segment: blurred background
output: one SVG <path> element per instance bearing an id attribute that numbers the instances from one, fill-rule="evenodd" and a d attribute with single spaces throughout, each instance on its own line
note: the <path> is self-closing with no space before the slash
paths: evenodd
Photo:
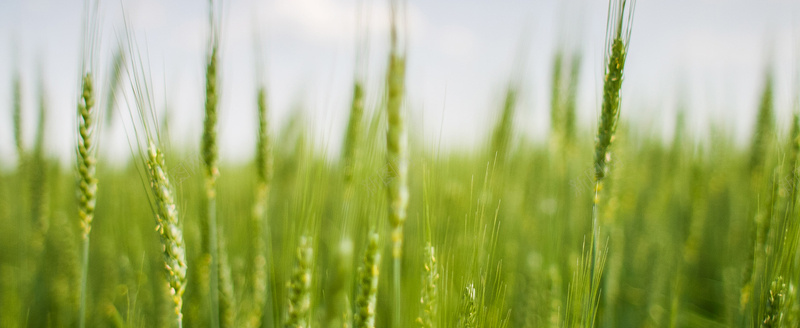
<path id="1" fill-rule="evenodd" d="M 426 145 L 437 144 L 454 149 L 469 149 L 490 134 L 491 122 L 502 105 L 503 90 L 511 79 L 521 78 L 523 85 L 516 127 L 535 140 L 543 140 L 549 130 L 549 81 L 555 49 L 581 53 L 583 60 L 578 124 L 593 127 L 598 116 L 607 0 L 513 0 L 491 1 L 462 0 L 408 1 L 406 8 L 408 23 L 408 105 L 412 129 L 419 129 Z M 711 123 L 722 125 L 742 143 L 751 136 L 765 69 L 771 61 L 776 69 L 776 107 L 780 132 L 788 129 L 782 118 L 788 118 L 798 95 L 797 71 L 800 64 L 800 0 L 692 0 L 658 1 L 639 0 L 637 8 L 623 95 L 622 118 L 656 134 L 670 135 L 676 111 L 682 106 L 688 110 L 689 127 L 701 138 Z M 347 119 L 355 64 L 357 21 L 365 22 L 368 30 L 368 103 L 374 105 L 379 100 L 387 53 L 388 8 L 386 1 L 326 0 L 231 0 L 224 3 L 221 74 L 223 91 L 220 124 L 222 160 L 237 162 L 251 159 L 255 132 L 255 43 L 261 43 L 274 127 L 282 126 L 294 111 L 300 111 L 313 128 L 316 145 L 337 154 Z M 45 86 L 51 115 L 47 123 L 46 151 L 68 166 L 73 157 L 83 1 L 77 0 L 0 0 L 0 159 L 0 167 L 11 170 L 16 162 L 11 125 L 11 81 L 16 70 L 22 75 L 24 99 L 23 122 L 26 144 L 32 144 L 35 123 L 36 93 L 41 82 Z M 202 122 L 204 54 L 208 32 L 206 1 L 115 0 L 101 2 L 103 33 L 95 66 L 101 75 L 109 68 L 117 43 L 126 32 L 124 16 L 148 55 L 155 93 L 170 109 L 170 132 L 173 145 L 197 149 Z M 122 163 L 130 154 L 123 128 L 104 127 L 114 137 L 104 138 L 100 155 Z M 118 116 L 110 124 L 122 124 Z"/>

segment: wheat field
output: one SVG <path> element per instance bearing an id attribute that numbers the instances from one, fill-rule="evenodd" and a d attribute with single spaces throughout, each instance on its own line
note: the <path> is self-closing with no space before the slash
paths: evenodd
<path id="1" fill-rule="evenodd" d="M 658 137 L 625 117 L 638 109 L 624 105 L 625 76 L 631 35 L 636 34 L 636 0 L 609 0 L 603 52 L 563 50 L 539 55 L 551 58 L 549 93 L 550 130 L 545 142 L 529 139 L 518 123 L 525 84 L 511 77 L 486 126 L 488 138 L 466 149 L 432 147 L 420 139 L 419 128 L 409 117 L 406 71 L 410 67 L 405 0 L 387 0 L 388 46 L 380 83 L 368 83 L 364 69 L 357 69 L 352 82 L 340 153 L 330 154 L 306 124 L 293 118 L 274 130 L 271 94 L 258 62 L 251 94 L 256 116 L 248 118 L 257 132 L 251 161 L 226 161 L 219 137 L 219 111 L 224 111 L 224 57 L 223 8 L 216 0 L 206 4 L 208 36 L 203 75 L 202 123 L 196 149 L 172 146 L 164 101 L 155 97 L 145 40 L 123 21 L 112 47 L 99 46 L 103 18 L 95 1 L 87 0 L 84 10 L 80 67 L 76 69 L 72 159 L 66 167 L 44 149 L 49 114 L 46 92 L 38 90 L 36 104 L 22 101 L 22 74 L 10 75 L 13 99 L 3 117 L 13 128 L 8 141 L 20 159 L 0 176 L 0 327 L 426 327 L 799 327 L 800 309 L 796 290 L 800 284 L 800 211 L 797 207 L 800 172 L 800 108 L 795 105 L 789 131 L 779 131 L 774 72 L 785 68 L 769 66 L 763 73 L 752 133 L 742 145 L 729 130 L 713 125 L 702 139 L 692 134 L 684 110 L 678 113 L 672 139 Z M 581 56 L 602 58 L 601 95 L 591 129 L 579 124 L 579 86 L 584 78 Z M 114 129 L 124 129 L 131 155 L 115 166 L 98 145 Z M 37 113 L 32 147 L 24 140 L 23 110 Z M 111 115 L 123 117 L 126 125 L 109 125 Z"/>

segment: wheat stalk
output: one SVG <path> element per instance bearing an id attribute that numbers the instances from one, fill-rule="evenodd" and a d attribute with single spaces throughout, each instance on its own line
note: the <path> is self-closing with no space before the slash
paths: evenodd
<path id="1" fill-rule="evenodd" d="M 214 6 L 213 0 L 210 0 L 210 51 L 207 58 L 206 67 L 205 94 L 205 114 L 201 144 L 205 189 L 205 200 L 206 204 L 205 215 L 205 221 L 203 235 L 209 275 L 208 281 L 211 310 L 209 314 L 212 328 L 220 327 L 218 284 L 219 284 L 217 239 L 216 186 L 216 182 L 219 174 L 218 165 L 217 126 L 218 98 L 218 37 L 215 25 Z"/>
<path id="2" fill-rule="evenodd" d="M 81 229 L 82 251 L 82 265 L 80 295 L 79 327 L 85 327 L 86 293 L 86 284 L 88 272 L 89 237 L 96 204 L 97 182 L 95 171 L 96 167 L 96 161 L 93 144 L 93 136 L 96 129 L 94 108 L 95 104 L 92 75 L 87 72 L 82 79 L 80 100 L 77 107 L 78 117 L 78 139 L 77 143 L 78 165 L 78 173 L 79 177 L 78 188 L 80 192 L 78 209 Z"/>
<path id="3" fill-rule="evenodd" d="M 592 237 L 590 259 L 589 290 L 591 294 L 595 294 L 599 284 L 599 274 L 603 269 L 598 267 L 598 260 L 600 248 L 600 229 L 598 220 L 599 214 L 600 195 L 603 188 L 604 180 L 608 173 L 607 165 L 611 159 L 610 147 L 613 141 L 619 119 L 620 109 L 620 94 L 632 25 L 635 0 L 618 0 L 609 0 L 609 13 L 606 38 L 607 46 L 602 108 L 595 144 L 594 165 L 594 181 L 595 186 L 592 210 Z M 586 311 L 593 308 L 594 300 L 590 298 L 585 298 L 584 310 L 584 324 L 593 325 L 594 319 L 588 315 L 595 311 Z"/>
<path id="4" fill-rule="evenodd" d="M 251 301 L 251 308 L 246 322 L 249 327 L 260 327 L 263 310 L 267 296 L 266 242 L 264 237 L 265 231 L 265 223 L 269 198 L 270 184 L 273 172 L 273 166 L 272 147 L 269 136 L 268 129 L 266 95 L 266 90 L 262 86 L 257 93 L 258 129 L 256 152 L 256 168 L 257 174 L 256 193 L 252 218 L 253 236 L 252 240 L 254 253 L 252 277 L 253 287 Z"/>
<path id="5" fill-rule="evenodd" d="M 39 89 L 39 107 L 35 141 L 32 155 L 30 159 L 31 173 L 31 214 L 37 229 L 37 234 L 43 238 L 47 233 L 48 227 L 47 208 L 48 210 L 47 180 L 46 159 L 45 161 L 44 149 L 47 112 L 48 109 L 44 84 L 44 79 L 42 76 Z"/>
<path id="6" fill-rule="evenodd" d="M 387 112 L 388 116 L 387 147 L 387 177 L 388 183 L 387 192 L 389 208 L 389 220 L 392 230 L 391 234 L 393 265 L 393 278 L 395 301 L 394 326 L 397 328 L 401 327 L 401 260 L 403 244 L 403 229 L 406 218 L 409 199 L 409 194 L 407 182 L 408 176 L 408 150 L 407 129 L 405 117 L 401 109 L 405 85 L 405 57 L 398 52 L 396 15 L 398 9 L 396 0 L 391 2 L 391 46 L 387 76 Z"/>

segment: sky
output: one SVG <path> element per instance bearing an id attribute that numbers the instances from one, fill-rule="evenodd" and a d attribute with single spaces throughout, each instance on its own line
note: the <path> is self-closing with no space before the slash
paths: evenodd
<path id="1" fill-rule="evenodd" d="M 583 60 L 579 107 L 579 125 L 593 128 L 599 115 L 607 0 L 407 0 L 405 7 L 407 66 L 407 106 L 412 130 L 429 147 L 440 143 L 450 149 L 470 149 L 485 141 L 501 107 L 505 88 L 512 79 L 521 78 L 521 98 L 514 126 L 532 140 L 544 140 L 549 130 L 549 83 L 553 55 L 558 47 L 581 52 Z M 740 141 L 747 140 L 752 129 L 766 69 L 771 62 L 776 76 L 776 109 L 780 127 L 784 130 L 800 89 L 797 82 L 800 63 L 800 0 L 637 0 L 623 92 L 622 119 L 668 138 L 681 102 L 687 110 L 690 128 L 700 137 L 714 123 L 722 125 Z M 297 110 L 303 113 L 318 147 L 334 154 L 338 153 L 347 119 L 356 62 L 357 35 L 366 27 L 367 53 L 361 67 L 366 76 L 368 104 L 378 104 L 388 51 L 388 0 L 226 0 L 223 4 L 221 71 L 222 90 L 219 131 L 222 160 L 234 162 L 251 159 L 255 138 L 255 77 L 263 75 L 269 94 L 271 127 L 278 130 Z M 39 90 L 44 89 L 50 115 L 46 123 L 46 151 L 68 165 L 73 159 L 84 5 L 83 0 L 1 0 L 0 9 L 0 65 L 0 167 L 12 168 L 16 160 L 11 123 L 11 81 L 16 71 L 23 77 L 24 137 L 26 146 L 32 147 Z M 115 0 L 100 2 L 102 30 L 93 70 L 104 80 L 119 38 L 131 31 L 147 59 L 157 101 L 173 110 L 169 119 L 171 145 L 185 149 L 198 149 L 203 117 L 204 69 L 208 30 L 208 1 L 172 0 Z M 102 126 L 101 154 L 120 163 L 131 154 L 120 114 L 128 113 L 124 105 L 109 124 Z M 256 43 L 262 51 L 263 70 L 256 69 Z"/>

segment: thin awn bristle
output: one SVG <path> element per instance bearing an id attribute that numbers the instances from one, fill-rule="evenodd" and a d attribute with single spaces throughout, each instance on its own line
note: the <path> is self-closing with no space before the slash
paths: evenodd
<path id="1" fill-rule="evenodd" d="M 368 244 L 364 257 L 363 265 L 359 271 L 359 277 L 358 292 L 356 300 L 356 311 L 354 315 L 355 323 L 355 328 L 375 328 L 375 317 L 376 311 L 378 286 L 380 269 L 379 268 L 381 258 L 380 253 L 377 233 L 370 233 Z"/>
<path id="2" fill-rule="evenodd" d="M 566 93 L 563 106 L 564 106 L 563 140 L 567 147 L 572 148 L 575 139 L 576 129 L 576 111 L 581 69 L 581 60 L 582 58 L 579 52 L 576 52 L 571 59 L 570 69 L 568 77 Z"/>
<path id="3" fill-rule="evenodd" d="M 563 75 L 564 69 L 564 51 L 560 49 L 556 51 L 552 66 L 551 85 L 550 113 L 551 129 L 551 138 L 555 140 L 555 144 L 560 144 L 560 139 L 563 133 L 562 128 L 563 128 L 565 119 L 563 94 L 564 88 L 563 89 L 564 83 Z"/>
<path id="4" fill-rule="evenodd" d="M 122 79 L 125 67 L 125 51 L 121 45 L 115 52 L 113 58 L 110 69 L 110 74 L 108 82 L 109 83 L 107 91 L 107 101 L 104 115 L 106 124 L 110 124 L 114 116 L 113 114 L 116 103 L 117 94 L 119 87 L 123 80 Z"/>
<path id="5" fill-rule="evenodd" d="M 516 88 L 513 84 L 510 84 L 507 89 L 503 105 L 502 113 L 499 121 L 495 129 L 492 140 L 492 148 L 493 152 L 492 157 L 496 155 L 500 158 L 504 158 L 508 151 L 513 133 L 513 127 L 514 117 L 518 94 Z"/>

